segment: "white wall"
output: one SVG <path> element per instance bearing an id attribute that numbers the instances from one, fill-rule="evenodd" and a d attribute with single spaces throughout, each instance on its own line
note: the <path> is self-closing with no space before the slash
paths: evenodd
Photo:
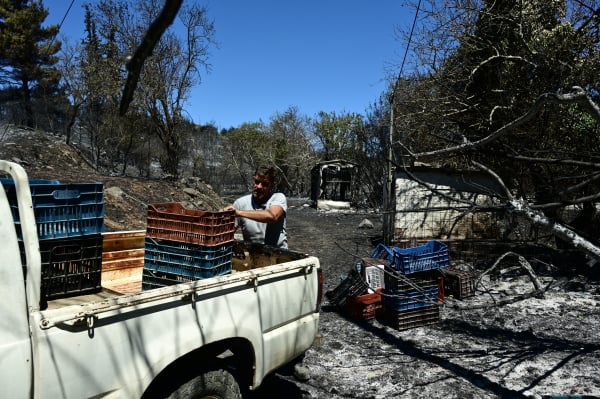
<path id="1" fill-rule="evenodd" d="M 492 190 L 484 187 L 493 187 L 493 183 L 478 175 L 451 174 L 447 172 L 429 169 L 420 173 L 418 177 L 422 182 L 426 182 L 433 191 L 403 173 L 396 174 L 395 180 L 392 242 L 398 242 L 414 240 L 421 241 L 432 239 L 463 239 L 467 238 L 480 239 L 499 237 L 500 232 L 500 224 L 497 215 L 490 212 L 470 212 L 467 202 L 487 206 L 498 202 L 485 192 Z"/>

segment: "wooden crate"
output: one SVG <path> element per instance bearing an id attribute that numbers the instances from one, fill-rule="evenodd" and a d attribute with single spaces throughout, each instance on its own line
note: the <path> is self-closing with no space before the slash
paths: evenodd
<path id="1" fill-rule="evenodd" d="M 144 248 L 145 230 L 133 231 L 103 233 L 102 272 L 102 279 L 101 283 L 102 287 L 124 294 L 131 293 L 141 292 L 142 286 L 142 274 L 144 263 Z"/>

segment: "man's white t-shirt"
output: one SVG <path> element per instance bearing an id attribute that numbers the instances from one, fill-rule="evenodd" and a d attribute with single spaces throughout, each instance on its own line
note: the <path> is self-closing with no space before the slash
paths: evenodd
<path id="1" fill-rule="evenodd" d="M 286 222 L 287 204 L 287 200 L 284 194 L 280 193 L 273 193 L 264 205 L 260 205 L 255 202 L 251 194 L 238 198 L 233 204 L 234 208 L 241 210 L 264 210 L 274 205 L 277 205 L 283 208 L 284 214 L 276 223 L 270 224 L 258 222 L 247 218 L 240 217 L 236 218 L 236 225 L 242 229 L 244 241 L 268 245 L 281 248 L 287 248 Z"/>

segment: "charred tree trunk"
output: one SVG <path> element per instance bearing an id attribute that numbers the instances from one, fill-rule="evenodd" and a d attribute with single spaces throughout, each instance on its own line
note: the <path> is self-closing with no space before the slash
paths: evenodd
<path id="1" fill-rule="evenodd" d="M 547 217 L 541 212 L 530 208 L 526 201 L 518 199 L 512 199 L 508 201 L 509 211 L 523 215 L 529 219 L 533 224 L 547 228 L 558 238 L 571 244 L 575 248 L 584 252 L 595 260 L 600 261 L 600 248 L 570 229 L 560 224 L 555 222 Z"/>

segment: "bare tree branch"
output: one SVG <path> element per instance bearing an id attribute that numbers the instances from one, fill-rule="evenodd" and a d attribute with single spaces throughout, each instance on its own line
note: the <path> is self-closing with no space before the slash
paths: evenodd
<path id="1" fill-rule="evenodd" d="M 184 0 L 166 0 L 161 12 L 149 27 L 141 43 L 136 50 L 134 54 L 127 64 L 128 75 L 120 105 L 119 112 L 122 117 L 125 114 L 133 97 L 141 71 L 146 58 L 150 56 L 154 48 L 160 39 L 165 30 L 171 25 L 183 1 Z"/>
<path id="2" fill-rule="evenodd" d="M 535 64 L 523 58 L 524 57 L 517 56 L 501 55 L 497 54 L 497 55 L 492 56 L 484 60 L 472 70 L 470 77 L 472 78 L 477 72 L 479 69 L 488 63 L 500 59 L 504 60 L 521 61 L 525 63 L 529 64 L 534 67 L 538 67 Z"/>
<path id="3" fill-rule="evenodd" d="M 480 147 L 493 141 L 510 131 L 527 122 L 537 115 L 544 105 L 548 103 L 578 103 L 585 106 L 593 118 L 600 121 L 600 107 L 596 104 L 593 101 L 581 87 L 574 87 L 573 92 L 564 94 L 554 93 L 545 93 L 538 97 L 530 109 L 523 115 L 496 130 L 487 136 L 477 141 L 472 142 L 468 141 L 458 145 L 436 150 L 418 153 L 413 153 L 405 146 L 400 141 L 393 144 L 401 145 L 410 157 L 421 160 L 465 151 Z"/>

